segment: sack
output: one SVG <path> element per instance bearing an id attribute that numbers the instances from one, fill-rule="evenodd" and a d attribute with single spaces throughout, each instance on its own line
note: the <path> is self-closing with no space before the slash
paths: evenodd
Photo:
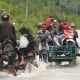
<path id="1" fill-rule="evenodd" d="M 38 50 L 42 50 L 42 45 L 43 44 L 39 43 L 38 48 Z"/>
<path id="2" fill-rule="evenodd" d="M 20 36 L 20 42 L 19 40 L 20 48 L 26 48 L 28 46 L 29 42 L 27 38 L 25 37 L 27 36 L 22 35 L 24 36 Z"/>

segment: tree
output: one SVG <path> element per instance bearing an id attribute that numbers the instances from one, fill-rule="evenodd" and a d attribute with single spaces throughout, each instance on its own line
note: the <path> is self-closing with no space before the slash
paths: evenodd
<path id="1" fill-rule="evenodd" d="M 80 5 L 78 5 L 77 8 L 77 14 L 79 14 L 80 16 Z"/>
<path id="2" fill-rule="evenodd" d="M 55 0 L 55 4 L 57 5 L 61 4 L 59 2 L 59 0 Z"/>

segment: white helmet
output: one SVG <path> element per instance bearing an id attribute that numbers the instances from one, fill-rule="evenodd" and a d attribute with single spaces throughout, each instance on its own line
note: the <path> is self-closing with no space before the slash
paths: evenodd
<path id="1" fill-rule="evenodd" d="M 40 22 L 36 25 L 39 27 L 43 25 L 43 22 Z"/>
<path id="2" fill-rule="evenodd" d="M 73 23 L 71 23 L 71 26 L 75 26 L 75 24 Z"/>

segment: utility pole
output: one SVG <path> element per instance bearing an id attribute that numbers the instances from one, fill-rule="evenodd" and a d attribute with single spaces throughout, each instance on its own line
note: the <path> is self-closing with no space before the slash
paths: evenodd
<path id="1" fill-rule="evenodd" d="M 12 0 L 9 0 L 9 15 L 11 15 L 11 12 Z"/>
<path id="2" fill-rule="evenodd" d="M 27 20 L 28 16 L 28 0 L 25 0 L 25 17 Z"/>
<path id="3" fill-rule="evenodd" d="M 48 15 L 50 12 L 49 13 L 50 9 L 49 11 L 50 8 L 50 0 L 48 0 Z"/>

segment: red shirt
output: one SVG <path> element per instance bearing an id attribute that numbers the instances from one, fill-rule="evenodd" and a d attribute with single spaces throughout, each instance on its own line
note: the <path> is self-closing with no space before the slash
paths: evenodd
<path id="1" fill-rule="evenodd" d="M 48 27 L 49 27 L 52 22 L 53 18 L 47 18 L 45 22 L 47 28 Z"/>
<path id="2" fill-rule="evenodd" d="M 73 39 L 74 35 L 74 33 L 72 29 L 68 30 L 64 30 L 64 38 L 67 39 Z"/>
<path id="3" fill-rule="evenodd" d="M 62 26 L 63 25 L 64 38 L 69 39 L 73 39 L 74 34 L 73 30 L 70 25 L 69 22 L 63 22 Z"/>

